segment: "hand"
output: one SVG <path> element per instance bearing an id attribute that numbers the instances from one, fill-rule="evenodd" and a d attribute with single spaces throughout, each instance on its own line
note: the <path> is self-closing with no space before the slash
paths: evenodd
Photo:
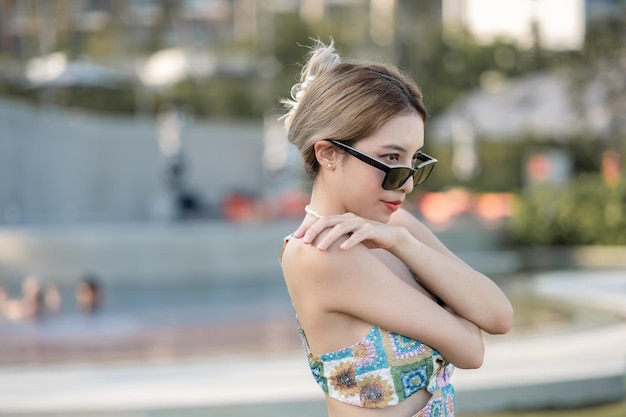
<path id="1" fill-rule="evenodd" d="M 347 250 L 360 243 L 371 249 L 376 248 L 391 250 L 402 236 L 403 228 L 365 219 L 352 213 L 345 213 L 340 215 L 326 216 L 319 216 L 314 213 L 309 213 L 294 233 L 294 238 L 301 238 L 304 243 L 310 244 L 319 237 L 322 239 L 315 246 L 321 250 L 325 250 L 344 235 L 349 237 L 340 244 L 340 249 Z M 326 231 L 324 236 L 319 236 Z"/>

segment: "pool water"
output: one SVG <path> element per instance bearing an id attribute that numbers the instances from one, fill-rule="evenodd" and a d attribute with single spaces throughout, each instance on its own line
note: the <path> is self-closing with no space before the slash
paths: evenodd
<path id="1" fill-rule="evenodd" d="M 131 286 L 105 288 L 103 306 L 93 314 L 87 315 L 78 311 L 71 288 L 59 288 L 63 301 L 62 308 L 56 313 L 19 321 L 0 320 L 0 364 L 15 363 L 73 361 L 153 357 L 159 353 L 166 356 L 205 355 L 232 349 L 240 349 L 262 337 L 263 330 L 271 328 L 278 336 L 279 342 L 274 344 L 275 348 L 299 347 L 294 314 L 284 283 L 268 283 L 266 279 L 239 285 L 225 284 L 198 285 L 182 287 L 144 286 L 140 288 Z"/>

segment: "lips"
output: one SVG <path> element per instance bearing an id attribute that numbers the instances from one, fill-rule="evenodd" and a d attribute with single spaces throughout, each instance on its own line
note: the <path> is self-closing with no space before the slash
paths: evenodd
<path id="1" fill-rule="evenodd" d="M 402 201 L 394 201 L 388 202 L 390 201 L 383 201 L 384 205 L 391 211 L 393 212 L 397 211 L 400 207 L 402 203 Z"/>

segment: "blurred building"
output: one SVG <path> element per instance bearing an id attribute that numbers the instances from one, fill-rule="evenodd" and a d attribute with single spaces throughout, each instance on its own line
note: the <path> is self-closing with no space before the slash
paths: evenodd
<path id="1" fill-rule="evenodd" d="M 458 136 L 471 135 L 474 139 L 483 138 L 494 140 L 520 141 L 529 136 L 554 139 L 567 138 L 582 134 L 592 137 L 599 137 L 608 131 L 610 124 L 610 115 L 603 105 L 607 89 L 598 82 L 590 83 L 583 92 L 580 106 L 574 106 L 567 78 L 557 73 L 542 72 L 531 74 L 511 80 L 498 79 L 483 83 L 483 86 L 465 94 L 429 124 L 429 132 L 436 140 L 446 142 L 454 141 Z"/>
<path id="2" fill-rule="evenodd" d="M 443 14 L 444 26 L 447 36 L 459 36 L 460 29 L 465 29 L 479 41 L 486 43 L 491 43 L 499 39 L 515 43 L 522 47 L 531 47 L 536 43 L 544 49 L 552 50 L 571 49 L 580 49 L 584 43 L 585 23 L 585 0 L 509 0 L 505 1 L 491 0 L 443 0 Z"/>
<path id="3" fill-rule="evenodd" d="M 591 20 L 617 15 L 622 2 L 618 0 L 509 0 L 505 1 L 493 0 L 442 0 L 442 13 L 444 32 L 448 38 L 462 37 L 465 30 L 477 40 L 484 43 L 491 43 L 497 40 L 501 40 L 514 43 L 521 47 L 529 48 L 536 45 L 546 50 L 578 50 L 584 46 L 586 23 Z"/>

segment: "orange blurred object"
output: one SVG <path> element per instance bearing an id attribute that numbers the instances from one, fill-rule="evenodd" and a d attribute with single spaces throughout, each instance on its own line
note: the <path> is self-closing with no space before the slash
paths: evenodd
<path id="1" fill-rule="evenodd" d="M 488 221 L 495 221 L 512 215 L 514 200 L 514 195 L 510 193 L 486 193 L 477 195 L 473 195 L 467 190 L 460 188 L 456 188 L 446 192 L 431 192 L 424 194 L 416 204 L 418 209 L 427 221 L 438 224 L 446 223 L 461 215 L 468 214 L 472 214 Z"/>
<path id="2" fill-rule="evenodd" d="M 620 157 L 618 153 L 612 150 L 609 150 L 603 153 L 602 158 L 601 166 L 602 174 L 606 182 L 610 185 L 616 185 L 619 181 L 621 177 L 621 168 Z"/>
<path id="3" fill-rule="evenodd" d="M 249 197 L 238 194 L 232 194 L 225 198 L 222 204 L 222 211 L 227 220 L 239 222 L 249 221 L 255 218 L 255 206 L 253 200 Z"/>
<path id="4" fill-rule="evenodd" d="M 426 220 L 433 223 L 445 223 L 451 220 L 455 215 L 455 209 L 449 198 L 448 193 L 444 192 L 431 192 L 423 195 L 419 202 L 419 210 Z"/>
<path id="5" fill-rule="evenodd" d="M 484 220 L 495 221 L 512 215 L 514 200 L 514 195 L 510 193 L 485 193 L 475 197 L 475 213 Z"/>

